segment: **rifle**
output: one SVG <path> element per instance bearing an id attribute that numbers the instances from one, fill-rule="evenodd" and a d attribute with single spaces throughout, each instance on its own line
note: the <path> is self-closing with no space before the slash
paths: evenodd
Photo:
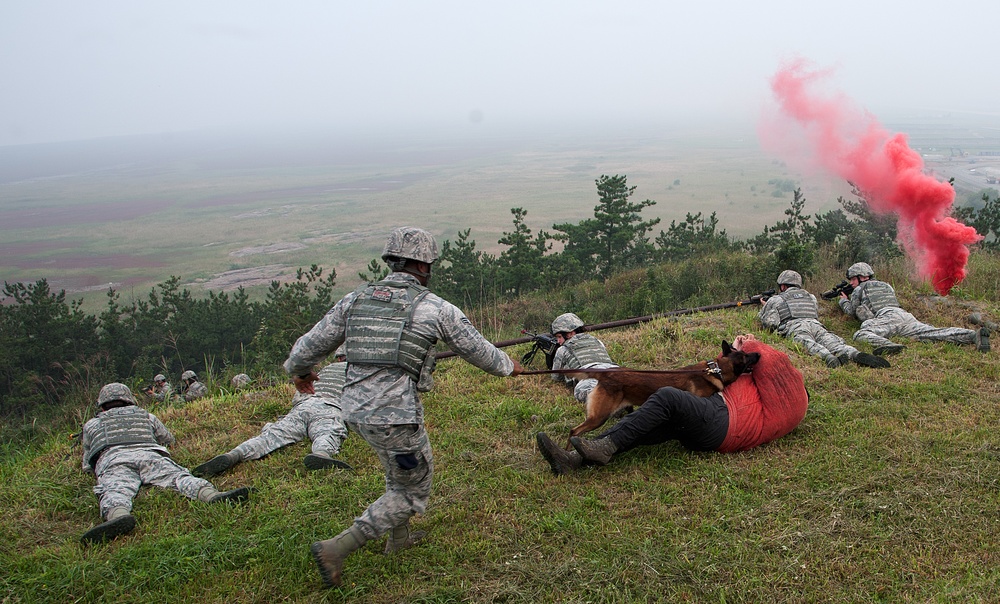
<path id="1" fill-rule="evenodd" d="M 542 351 L 548 359 L 547 364 L 551 367 L 551 358 L 560 345 L 556 338 L 550 334 L 546 333 L 535 333 L 524 330 L 520 333 L 526 334 L 532 338 L 533 345 L 530 351 L 521 357 L 521 364 L 525 366 L 529 365 L 538 351 Z"/>
<path id="2" fill-rule="evenodd" d="M 774 289 L 762 292 L 747 299 L 737 301 L 691 308 L 687 308 L 603 323 L 585 326 L 584 331 L 589 332 L 642 323 L 665 317 L 686 315 L 729 308 L 735 308 L 752 305 L 758 305 L 776 293 Z M 533 334 L 525 337 L 511 339 L 492 343 L 496 347 L 501 348 L 534 341 L 538 335 Z M 436 353 L 435 358 L 440 360 L 458 355 L 450 350 Z M 548 334 L 539 334 L 543 336 L 553 337 Z"/>
<path id="3" fill-rule="evenodd" d="M 823 299 L 827 300 L 831 300 L 839 297 L 841 293 L 843 293 L 850 296 L 854 288 L 849 282 L 845 280 L 835 286 L 831 289 L 820 294 Z"/>

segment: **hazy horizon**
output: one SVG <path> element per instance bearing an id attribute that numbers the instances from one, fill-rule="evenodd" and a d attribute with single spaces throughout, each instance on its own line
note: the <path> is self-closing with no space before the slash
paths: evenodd
<path id="1" fill-rule="evenodd" d="M 510 2 L 498 5 L 437 0 L 417 4 L 394 1 L 345 5 L 314 0 L 280 6 L 260 1 L 100 3 L 9 1 L 0 6 L 0 147 L 138 135 L 163 135 L 208 131 L 292 133 L 315 129 L 355 136 L 439 130 L 472 136 L 492 136 L 515 130 L 593 122 L 659 124 L 724 121 L 753 127 L 762 108 L 771 103 L 768 80 L 785 62 L 800 56 L 833 73 L 831 84 L 886 122 L 901 114 L 1000 115 L 1000 80 L 991 76 L 992 37 L 976 29 L 1000 17 L 999 4 L 978 0 L 942 15 L 901 1 L 873 3 L 850 0 L 825 7 L 798 2 L 656 4 L 634 0 L 565 2 Z"/>

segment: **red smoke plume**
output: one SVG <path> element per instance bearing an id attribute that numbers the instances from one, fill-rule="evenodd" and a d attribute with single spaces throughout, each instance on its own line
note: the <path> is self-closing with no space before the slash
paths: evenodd
<path id="1" fill-rule="evenodd" d="M 949 216 L 955 194 L 951 186 L 923 173 L 923 161 L 919 154 L 908 146 L 906 134 L 889 134 L 869 112 L 855 108 L 850 100 L 839 94 L 823 97 L 814 90 L 830 73 L 813 69 L 803 60 L 797 60 L 783 67 L 772 78 L 771 87 L 779 106 L 779 113 L 761 123 L 760 138 L 765 148 L 794 162 L 805 160 L 856 185 L 874 212 L 882 214 L 897 213 L 899 240 L 922 276 L 929 279 L 940 294 L 945 295 L 966 276 L 965 267 L 969 253 L 967 246 L 983 239 L 974 229 Z"/>

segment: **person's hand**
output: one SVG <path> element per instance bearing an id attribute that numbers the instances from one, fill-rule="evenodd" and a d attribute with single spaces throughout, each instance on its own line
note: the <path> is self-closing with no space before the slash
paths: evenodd
<path id="1" fill-rule="evenodd" d="M 840 297 L 842 300 L 846 300 L 849 299 L 849 298 L 845 292 L 841 291 L 840 293 Z"/>
<path id="2" fill-rule="evenodd" d="M 518 360 L 512 358 L 513 364 L 514 364 L 514 368 L 510 376 L 516 376 L 522 373 L 524 370 L 522 366 Z"/>
<path id="3" fill-rule="evenodd" d="M 736 350 L 741 350 L 746 342 L 751 341 L 755 341 L 756 339 L 753 334 L 747 333 L 749 334 L 742 334 L 735 337 L 732 347 Z"/>
<path id="4" fill-rule="evenodd" d="M 315 394 L 315 390 L 313 384 L 318 378 L 318 374 L 312 371 L 307 374 L 293 376 L 292 381 L 297 391 L 304 394 Z"/>

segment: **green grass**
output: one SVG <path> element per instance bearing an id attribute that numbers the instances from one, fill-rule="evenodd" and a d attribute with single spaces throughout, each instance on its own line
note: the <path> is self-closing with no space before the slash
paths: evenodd
<path id="1" fill-rule="evenodd" d="M 308 550 L 311 542 L 338 534 L 383 491 L 383 477 L 373 452 L 353 434 L 345 443 L 343 456 L 357 471 L 305 472 L 301 462 L 309 446 L 302 442 L 214 479 L 220 489 L 253 484 L 257 495 L 245 506 L 209 506 L 160 489 L 144 489 L 135 501 L 136 532 L 105 546 L 81 549 L 78 537 L 99 520 L 92 478 L 80 472 L 79 450 L 58 434 L 6 455 L 0 463 L 0 568 L 0 601 L 5 603 L 142 601 L 263 602 L 868 602 L 1000 602 L 1000 490 L 1000 363 L 996 350 L 985 356 L 966 346 L 911 343 L 887 371 L 850 367 L 830 370 L 791 342 L 756 329 L 753 307 L 667 319 L 599 334 L 621 364 L 642 368 L 678 366 L 716 355 L 719 340 L 747 331 L 789 353 L 804 375 L 812 398 L 806 420 L 790 435 L 755 450 L 738 454 L 692 453 L 673 445 L 639 449 L 619 456 L 610 465 L 556 478 L 535 448 L 534 435 L 543 430 L 561 442 L 583 413 L 567 391 L 544 376 L 495 379 L 454 358 L 440 363 L 434 391 L 425 396 L 426 420 L 435 454 L 435 486 L 426 514 L 414 519 L 414 526 L 430 534 L 418 547 L 387 558 L 376 541 L 347 560 L 344 588 L 324 590 Z M 154 410 L 179 438 L 173 458 L 190 468 L 233 446 L 285 411 L 292 393 L 288 385 L 254 393 L 232 394 Z M 979 294 L 995 277 L 994 262 L 977 256 L 977 270 L 954 296 L 936 305 L 889 267 L 904 305 L 922 319 L 938 325 L 958 325 L 971 308 L 998 316 L 995 295 Z M 823 306 L 823 322 L 848 339 L 857 325 L 836 313 L 831 304 Z"/>

